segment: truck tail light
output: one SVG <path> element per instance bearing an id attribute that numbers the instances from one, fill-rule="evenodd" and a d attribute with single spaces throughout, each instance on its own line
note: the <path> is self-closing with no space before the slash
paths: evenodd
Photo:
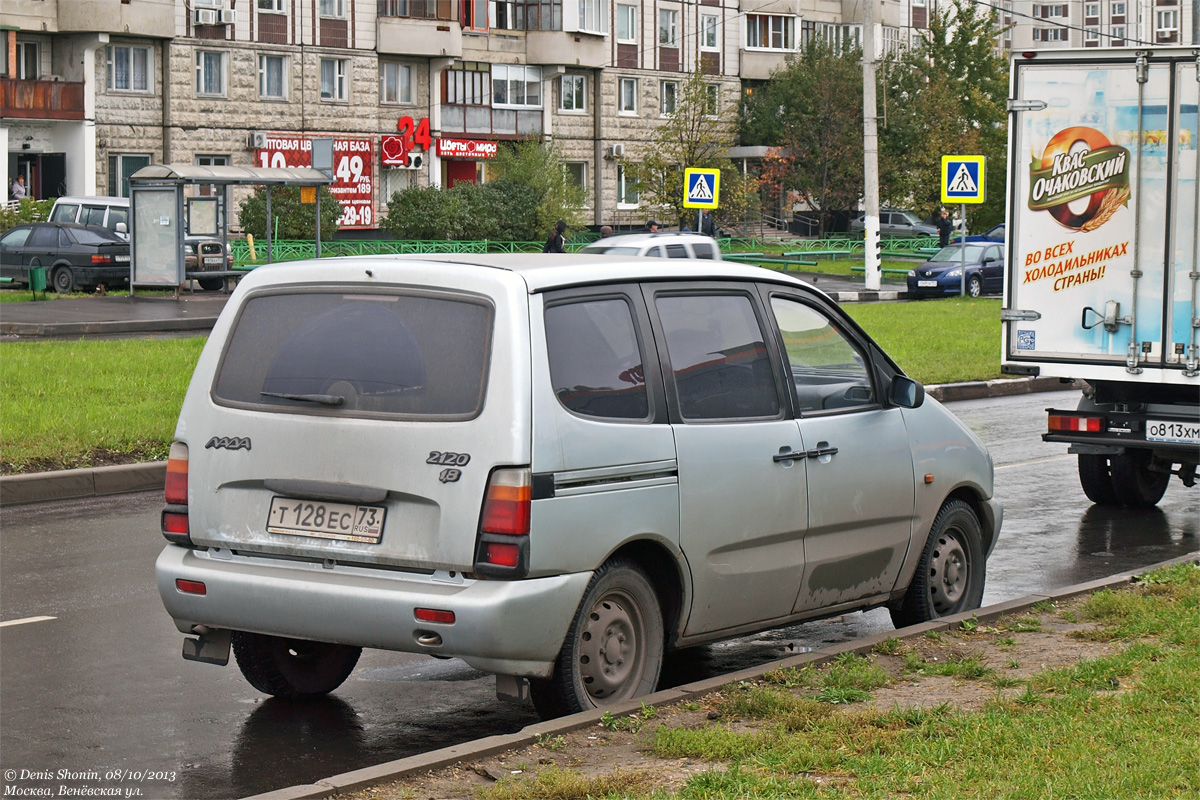
<path id="1" fill-rule="evenodd" d="M 165 538 L 174 543 L 191 546 L 188 510 L 188 446 L 181 442 L 175 442 L 170 446 L 165 484 L 165 497 L 166 503 L 161 516 L 162 531 Z"/>
<path id="2" fill-rule="evenodd" d="M 1048 418 L 1048 428 L 1050 432 L 1072 432 L 1099 433 L 1104 431 L 1104 418 L 1100 416 L 1065 414 L 1057 414 L 1051 413 Z"/>
<path id="3" fill-rule="evenodd" d="M 476 572 L 509 577 L 520 577 L 527 573 L 532 492 L 532 476 L 529 468 L 506 468 L 495 470 L 490 477 L 483 504 L 475 562 Z"/>

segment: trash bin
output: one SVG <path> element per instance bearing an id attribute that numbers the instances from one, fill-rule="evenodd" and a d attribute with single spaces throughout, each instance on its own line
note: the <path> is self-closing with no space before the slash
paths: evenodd
<path id="1" fill-rule="evenodd" d="M 29 280 L 29 287 L 35 298 L 39 291 L 44 294 L 47 288 L 46 277 L 46 268 L 40 266 L 30 267 Z"/>

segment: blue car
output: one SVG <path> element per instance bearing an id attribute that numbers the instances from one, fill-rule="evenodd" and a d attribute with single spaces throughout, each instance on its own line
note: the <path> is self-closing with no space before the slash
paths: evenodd
<path id="1" fill-rule="evenodd" d="M 1002 243 L 1006 242 L 1006 226 L 1004 222 L 994 226 L 982 234 L 969 235 L 965 238 L 968 243 L 973 242 L 997 242 Z M 951 241 L 958 242 L 960 237 L 954 237 Z"/>
<path id="2" fill-rule="evenodd" d="M 968 296 L 973 297 L 1002 292 L 1005 248 L 1003 244 L 969 241 L 965 244 L 952 244 L 942 249 L 924 264 L 909 271 L 907 279 L 909 296 L 951 296 L 960 294 L 965 275 L 965 289 Z"/>

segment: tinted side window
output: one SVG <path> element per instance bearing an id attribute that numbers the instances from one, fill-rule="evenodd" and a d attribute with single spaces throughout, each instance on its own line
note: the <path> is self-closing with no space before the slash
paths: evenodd
<path id="1" fill-rule="evenodd" d="M 655 304 L 665 335 L 681 415 L 687 420 L 774 417 L 779 411 L 778 398 L 763 335 L 749 297 L 738 294 L 725 295 L 658 296 Z"/>
<path id="2" fill-rule="evenodd" d="M 124 244 L 124 240 L 106 229 L 72 229 L 70 234 L 79 244 L 96 245 L 107 243 L 116 242 Z"/>
<path id="3" fill-rule="evenodd" d="M 795 387 L 798 412 L 838 409 L 873 404 L 875 399 L 866 360 L 855 346 L 823 312 L 797 301 L 781 297 L 773 297 L 771 303 L 784 345 L 789 371 Z"/>
<path id="4" fill-rule="evenodd" d="M 685 246 L 681 244 L 670 244 L 666 245 L 667 253 L 668 258 L 688 258 L 690 257 Z"/>
<path id="5" fill-rule="evenodd" d="M 216 399 L 234 404 L 265 406 L 296 413 L 419 416 L 464 419 L 476 415 L 482 407 L 491 346 L 492 308 L 479 303 L 445 296 L 322 292 L 298 292 L 252 297 L 241 310 L 219 367 L 213 392 Z"/>
<path id="6" fill-rule="evenodd" d="M 58 204 L 53 210 L 49 221 L 58 222 L 74 222 L 80 206 L 72 204 Z"/>
<path id="7" fill-rule="evenodd" d="M 665 257 L 665 254 L 661 246 L 656 245 L 650 248 L 646 251 L 645 255 L 649 257 Z"/>
<path id="8" fill-rule="evenodd" d="M 27 246 L 36 247 L 56 247 L 58 242 L 59 234 L 59 229 L 52 226 L 41 226 L 34 229 L 27 241 Z"/>
<path id="9" fill-rule="evenodd" d="M 701 259 L 708 259 L 710 260 L 714 258 L 714 249 L 709 243 L 703 242 L 697 242 L 692 245 L 696 258 Z"/>
<path id="10" fill-rule="evenodd" d="M 109 209 L 109 215 L 107 221 L 106 227 L 115 231 L 118 223 L 125 223 L 128 228 L 128 209 L 124 208 L 118 208 L 114 207 Z"/>
<path id="11" fill-rule="evenodd" d="M 551 379 L 555 394 L 566 408 L 580 414 L 607 418 L 644 419 L 648 417 L 649 405 L 642 358 L 636 335 L 631 308 L 624 299 L 605 298 L 552 306 L 544 312 Z"/>

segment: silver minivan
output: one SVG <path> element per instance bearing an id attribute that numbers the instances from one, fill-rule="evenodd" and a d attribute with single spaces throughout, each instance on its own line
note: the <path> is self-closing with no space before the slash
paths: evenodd
<path id="1" fill-rule="evenodd" d="M 186 394 L 170 455 L 162 529 L 168 542 L 155 565 L 160 596 L 185 641 L 185 658 L 225 665 L 231 651 L 248 682 L 265 693 L 294 697 L 332 692 L 350 675 L 364 647 L 456 658 L 496 675 L 499 695 L 531 700 L 545 718 L 597 707 L 653 692 L 666 651 L 853 610 L 887 606 L 898 627 L 974 609 L 983 599 L 986 560 L 1002 527 L 991 459 L 977 437 L 911 380 L 827 295 L 786 275 L 728 262 L 603 256 L 519 254 L 350 257 L 257 268 L 240 283 L 211 333 Z"/>

